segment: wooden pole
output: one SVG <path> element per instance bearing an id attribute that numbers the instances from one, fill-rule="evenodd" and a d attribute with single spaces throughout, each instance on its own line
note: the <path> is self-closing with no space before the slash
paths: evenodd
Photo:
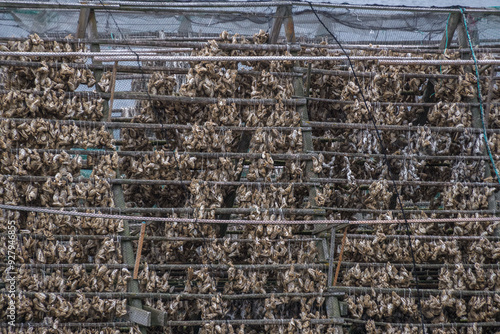
<path id="1" fill-rule="evenodd" d="M 140 235 L 137 251 L 134 269 L 133 274 L 133 279 L 136 280 L 138 279 L 138 273 L 139 267 L 142 251 L 145 234 L 146 223 L 142 222 L 141 226 Z"/>
<path id="2" fill-rule="evenodd" d="M 444 52 L 450 46 L 456 29 L 458 24 L 461 20 L 459 13 L 450 13 L 447 22 L 440 46 L 439 51 Z M 435 92 L 435 80 L 428 79 L 424 91 L 422 99 L 424 103 L 429 103 L 435 100 L 434 96 Z M 423 112 L 418 114 L 415 123 L 417 125 L 423 125 L 427 124 L 428 120 L 428 114 L 430 110 L 430 106 L 423 106 Z"/>
<path id="3" fill-rule="evenodd" d="M 286 11 L 286 15 L 284 21 L 286 39 L 288 44 L 295 44 L 296 40 L 293 17 L 293 13 L 292 6 L 287 6 Z M 326 304 L 327 314 L 329 318 L 341 318 L 340 305 L 337 297 L 327 297 Z M 312 129 L 302 129 L 303 145 L 303 152 L 312 152 L 314 149 L 312 138 Z M 304 89 L 304 85 L 302 77 L 294 77 L 293 82 L 294 92 L 295 96 L 300 98 L 305 96 Z M 307 104 L 297 106 L 296 109 L 301 116 L 302 124 L 309 121 L 309 114 Z M 308 195 L 310 207 L 312 208 L 316 207 L 316 196 L 317 190 L 316 186 L 308 186 Z M 313 170 L 313 165 L 312 161 L 306 161 L 306 179 L 316 178 L 318 175 Z M 324 261 L 327 250 L 323 242 L 318 242 L 317 245 L 319 249 L 319 259 Z M 322 214 L 314 215 L 314 220 L 324 219 L 326 215 Z M 342 333 L 342 328 L 337 328 L 338 332 Z"/>
<path id="4" fill-rule="evenodd" d="M 110 122 L 111 120 L 113 107 L 115 91 L 116 75 L 118 63 L 118 61 L 115 61 L 114 64 L 113 68 L 111 81 L 110 86 L 110 94 L 111 94 L 109 102 L 108 113 L 107 118 L 107 122 Z"/>
<path id="5" fill-rule="evenodd" d="M 134 253 L 132 241 L 121 241 L 123 261 L 130 265 L 135 265 L 134 257 Z M 123 192 L 122 185 L 118 184 L 113 184 L 112 187 L 113 198 L 116 207 L 121 208 L 125 208 L 126 206 Z M 90 39 L 98 40 L 97 19 L 96 21 L 95 11 L 91 8 L 89 15 L 90 35 Z M 137 280 L 129 280 L 127 286 L 127 292 L 137 293 L 140 292 L 139 285 Z M 128 304 L 135 309 L 142 309 L 142 300 L 129 298 Z M 106 100 L 103 105 L 103 120 L 108 119 L 111 113 L 111 111 Z M 130 236 L 130 229 L 128 220 L 124 220 L 123 225 L 123 231 L 121 235 L 126 236 Z M 97 43 L 91 43 L 91 52 L 100 52 L 100 45 Z M 102 77 L 102 70 L 96 70 L 94 74 L 96 81 L 99 82 Z M 147 334 L 147 329 L 143 326 L 138 326 L 142 334 Z M 97 93 L 101 91 L 100 87 L 96 84 Z M 117 175 L 121 175 L 119 169 L 117 169 Z M 102 64 L 102 63 L 93 61 L 93 63 Z M 112 133 L 112 130 L 108 129 Z"/>
<path id="6" fill-rule="evenodd" d="M 455 31 L 458 25 L 461 21 L 461 14 L 459 13 L 450 13 L 449 19 L 447 25 L 445 29 L 446 29 L 441 41 L 439 48 L 440 50 L 444 50 L 445 48 L 449 48 L 451 44 Z"/>
<path id="7" fill-rule="evenodd" d="M 336 229 L 331 227 L 330 238 L 329 256 L 328 261 L 329 259 L 328 275 L 327 286 L 329 287 L 333 285 L 333 273 L 334 261 L 335 249 Z"/>
<path id="8" fill-rule="evenodd" d="M 305 97 L 309 97 L 310 93 L 311 77 L 312 64 L 310 61 L 307 68 L 306 91 L 305 92 Z"/>
<path id="9" fill-rule="evenodd" d="M 275 21 L 267 42 L 267 44 L 271 44 L 276 45 L 280 30 L 283 18 L 283 6 L 279 6 L 276 12 L 275 17 Z M 249 149 L 253 133 L 247 131 L 242 133 L 237 148 L 237 153 L 247 153 Z M 232 188 L 227 194 L 224 198 L 223 208 L 232 208 L 236 199 L 236 188 Z M 222 237 L 226 234 L 228 226 L 226 223 L 225 225 L 221 225 L 218 232 L 218 236 Z M 231 214 L 226 214 L 218 216 L 221 219 L 230 219 Z M 242 171 L 236 176 L 236 181 L 240 180 L 242 175 Z M 276 49 L 286 50 L 286 46 L 284 45 Z M 234 158 L 233 162 L 235 165 L 239 162 Z"/>
<path id="10" fill-rule="evenodd" d="M 281 29 L 286 11 L 286 6 L 278 6 L 276 11 L 272 29 L 271 30 L 269 37 L 269 43 L 272 44 L 276 44 L 278 40 Z"/>
<path id="11" fill-rule="evenodd" d="M 347 233 L 347 227 L 345 227 L 342 239 L 341 250 L 339 254 L 339 257 L 336 269 L 335 275 L 332 286 L 336 286 L 341 265 L 343 256 L 346 239 Z"/>
<path id="12" fill-rule="evenodd" d="M 80 11 L 78 25 L 76 33 L 76 38 L 79 39 L 84 39 L 85 37 L 87 27 L 89 19 L 90 12 L 90 8 L 81 8 Z"/>

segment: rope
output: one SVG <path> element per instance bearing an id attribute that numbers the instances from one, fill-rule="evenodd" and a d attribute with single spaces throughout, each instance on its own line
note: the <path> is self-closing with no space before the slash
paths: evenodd
<path id="1" fill-rule="evenodd" d="M 158 299 L 174 299 L 178 298 L 182 300 L 197 299 L 212 299 L 213 295 L 209 293 L 188 293 L 184 292 L 170 293 L 146 292 L 140 292 L 138 293 L 130 292 L 67 292 L 48 292 L 64 298 L 75 298 L 83 295 L 85 298 L 94 297 L 104 298 L 108 299 L 134 297 L 132 298 L 145 299 L 151 298 Z M 315 292 L 311 292 L 299 293 L 295 292 L 285 293 L 276 292 L 268 293 L 222 294 L 218 295 L 221 299 L 228 300 L 263 299 L 270 298 L 274 296 L 274 298 L 293 297 L 318 297 L 341 296 L 345 293 L 339 292 L 325 292 L 317 291 Z M 35 297 L 38 292 L 22 290 L 23 291 L 16 291 L 16 294 L 32 297 Z M 11 291 L 4 290 L 0 291 L 0 295 L 8 295 Z"/>
<path id="2" fill-rule="evenodd" d="M 0 57 L 68 57 L 72 56 L 89 57 L 93 57 L 97 61 L 109 62 L 110 61 L 134 61 L 147 60 L 154 61 L 154 60 L 175 62 L 178 61 L 192 61 L 196 62 L 209 61 L 231 61 L 235 62 L 250 61 L 268 62 L 273 61 L 344 61 L 348 59 L 344 56 L 159 56 L 151 52 L 147 53 L 138 53 L 134 51 L 130 54 L 125 53 L 95 52 L 40 52 L 0 51 Z M 423 57 L 407 57 L 385 56 L 353 56 L 352 59 L 359 60 L 364 60 L 393 59 L 393 60 L 409 58 L 423 60 Z"/>
<path id="3" fill-rule="evenodd" d="M 372 122 L 377 138 L 380 145 L 389 174 L 392 175 L 390 162 L 387 156 L 387 150 L 384 144 L 379 130 L 376 123 L 373 112 L 368 103 L 363 92 L 363 89 L 356 74 L 353 64 L 349 55 L 335 35 L 331 32 L 325 24 L 320 18 L 315 9 L 310 1 L 308 1 L 311 9 L 319 22 L 333 38 L 346 56 L 353 74 L 354 79 L 362 98 L 362 101 L 366 109 L 369 113 L 370 121 Z M 419 283 L 416 273 L 416 261 L 413 246 L 411 242 L 411 233 L 401 197 L 398 190 L 395 179 L 391 178 L 392 184 L 397 201 L 400 207 L 406 229 L 406 232 L 409 243 L 409 248 L 413 266 L 412 272 L 413 271 L 417 295 L 417 303 L 421 321 L 422 333 L 426 334 L 421 298 Z"/>
<path id="4" fill-rule="evenodd" d="M 194 125 L 184 124 L 141 123 L 119 122 L 104 122 L 92 121 L 70 120 L 59 120 L 43 118 L 30 119 L 28 118 L 8 118 L 0 117 L 0 122 L 5 121 L 16 123 L 25 123 L 34 124 L 39 121 L 47 122 L 56 126 L 67 125 L 94 127 L 101 127 L 117 129 L 129 128 L 134 129 L 170 129 L 189 130 L 193 129 Z M 363 130 L 370 129 L 374 129 L 373 125 L 368 123 L 348 123 L 328 122 L 304 121 L 301 127 L 271 126 L 266 126 L 260 127 L 256 126 L 252 127 L 236 126 L 213 126 L 214 130 L 228 131 L 228 130 L 241 132 L 246 131 L 250 132 L 258 130 L 265 131 L 270 131 L 275 130 L 285 132 L 290 132 L 301 129 L 309 131 L 313 128 L 355 129 Z M 377 125 L 378 130 L 399 131 L 409 131 L 428 130 L 432 132 L 474 133 L 482 133 L 482 128 L 464 127 L 431 127 L 407 125 Z M 336 103 L 343 103 L 338 100 L 329 99 L 309 98 L 309 100 Z M 500 129 L 487 129 L 487 133 L 493 133 L 500 134 Z M 471 103 L 469 104 L 457 104 L 457 106 L 471 106 L 475 104 Z M 348 101 L 344 101 L 345 104 L 353 104 L 354 102 Z M 419 103 L 418 106 L 425 106 L 425 103 Z M 409 103 L 405 103 L 406 106 L 414 106 Z M 402 102 L 401 104 L 392 104 L 403 106 Z M 500 104 L 494 103 L 495 106 Z M 221 154 L 224 152 L 217 152 Z M 378 104 L 383 105 L 383 103 Z"/>
<path id="5" fill-rule="evenodd" d="M 194 62 L 212 61 L 227 62 L 260 62 L 281 61 L 343 61 L 348 60 L 344 57 L 340 56 L 144 56 L 140 55 L 140 60 L 147 61 L 158 61 L 173 62 L 177 61 Z M 363 56 L 364 57 L 353 56 L 352 59 L 357 60 L 369 60 L 376 61 L 380 64 L 399 64 L 404 65 L 413 64 L 436 65 L 442 64 L 445 65 L 469 65 L 473 64 L 473 60 L 428 60 L 417 57 L 379 57 Z M 96 56 L 93 58 L 97 61 L 107 62 L 118 61 L 131 61 L 135 60 L 132 56 L 121 56 L 117 57 L 107 56 Z M 483 60 L 479 60 L 477 64 L 486 65 L 500 65 L 500 59 L 487 59 Z M 0 51 L 0 56 L 3 54 Z"/>
<path id="6" fill-rule="evenodd" d="M 57 210 L 40 207 L 35 207 L 0 204 L 0 209 L 17 211 L 34 212 L 49 214 L 63 215 L 92 218 L 96 218 L 141 221 L 169 222 L 186 223 L 215 224 L 227 224 L 258 225 L 262 224 L 285 225 L 310 224 L 310 225 L 319 224 L 337 224 L 360 225 L 387 224 L 431 223 L 460 222 L 483 222 L 500 221 L 500 217 L 481 217 L 459 218 L 435 218 L 413 219 L 406 219 L 402 220 L 398 219 L 386 220 L 358 220 L 354 221 L 346 220 L 287 220 L 253 220 L 233 219 L 229 220 L 215 219 L 174 218 L 166 217 L 151 217 L 137 216 L 119 215 L 96 213 Z"/>
<path id="7" fill-rule="evenodd" d="M 292 265 L 296 270 L 321 269 L 329 268 L 330 264 L 327 262 L 315 262 L 304 264 L 291 263 L 285 264 L 235 264 L 231 265 L 217 264 L 197 264 L 193 263 L 173 264 L 146 264 L 140 265 L 141 269 L 149 268 L 149 270 L 156 270 L 160 271 L 167 270 L 185 270 L 190 268 L 194 270 L 207 269 L 218 271 L 226 271 L 231 268 L 245 270 L 289 270 Z M 101 264 L 91 263 L 80 263 L 76 264 L 62 263 L 56 263 L 48 264 L 40 263 L 36 264 L 26 263 L 17 263 L 12 266 L 17 268 L 30 269 L 40 269 L 43 271 L 53 269 L 65 270 L 78 266 L 86 270 L 91 270 L 95 268 L 101 268 L 104 266 L 108 269 L 133 269 L 133 265 L 114 263 Z M 443 263 L 420 263 L 416 265 L 420 271 L 427 269 L 438 269 L 445 268 L 455 270 L 457 264 Z M 387 268 L 387 263 L 375 262 L 351 262 L 343 261 L 341 265 L 348 268 L 358 265 L 361 267 Z M 478 264 L 466 263 L 461 265 L 466 269 L 473 269 L 478 266 L 484 269 L 500 269 L 500 264 Z M 411 263 L 391 263 L 392 266 L 399 268 L 411 266 Z M 10 265 L 5 262 L 0 262 L 0 267 L 7 267 Z M 480 293 L 484 290 L 471 290 L 471 292 Z M 331 265 L 336 265 L 338 261 L 333 261 Z M 7 290 L 0 290 L 0 295 L 3 291 L 9 293 Z M 454 290 L 458 292 L 463 292 L 467 290 Z M 158 293 L 158 298 L 161 298 L 161 293 Z M 96 293 L 94 292 L 85 292 L 88 293 Z M 499 291 L 492 291 L 498 293 Z"/>
<path id="8" fill-rule="evenodd" d="M 289 160 L 294 161 L 298 160 L 305 161 L 311 160 L 313 156 L 317 158 L 319 154 L 325 155 L 342 156 L 365 158 L 379 158 L 384 156 L 381 154 L 377 154 L 330 151 L 314 151 L 314 153 L 269 153 L 273 160 Z M 116 152 L 118 156 L 139 157 L 143 157 L 147 155 L 154 155 L 157 151 L 122 151 L 106 150 L 92 151 L 72 149 L 44 149 L 30 148 L 30 152 L 59 154 L 63 152 L 73 155 L 84 155 L 97 156 L 112 155 Z M 424 160 L 461 160 L 489 160 L 489 158 L 484 156 L 454 155 L 422 155 L 411 153 L 404 155 L 399 154 L 395 155 L 387 155 L 392 159 L 398 159 L 407 160 L 411 159 Z M 262 153 L 232 152 L 211 152 L 183 151 L 179 156 L 188 155 L 191 157 L 214 158 L 234 158 L 257 159 L 262 159 Z M 20 149 L 4 149 L 0 148 L 0 152 L 18 153 Z M 166 156 L 173 156 L 174 151 L 161 151 Z M 317 139 L 321 137 L 313 137 L 313 139 Z"/>
<path id="9" fill-rule="evenodd" d="M 461 327 L 496 327 L 500 326 L 500 322 L 492 321 L 490 322 L 450 322 L 442 323 L 444 322 L 427 324 L 427 328 L 437 328 L 438 330 L 444 328 L 454 328 L 454 330 L 449 332 L 455 333 L 456 331 L 455 327 L 463 328 Z M 410 326 L 415 325 L 407 322 L 404 323 L 386 322 L 375 321 L 374 324 L 382 327 L 387 328 L 387 326 L 391 326 L 397 328 L 404 328 L 409 325 Z M 347 318 L 343 318 L 347 323 L 352 322 L 352 323 L 365 324 L 372 320 L 366 320 Z M 442 333 L 448 333 L 444 331 L 438 331 Z M 478 332 L 480 330 L 475 330 Z"/>
<path id="10" fill-rule="evenodd" d="M 448 60 L 442 59 L 424 60 L 416 59 L 412 58 L 407 60 L 395 59 L 380 59 L 378 62 L 379 65 L 457 65 L 455 66 L 464 65 L 473 65 L 476 63 L 472 60 Z M 478 60 L 476 64 L 483 65 L 500 65 L 500 59 L 485 59 L 483 60 Z"/>
<path id="11" fill-rule="evenodd" d="M 475 72 L 476 77 L 477 81 L 477 92 L 479 103 L 481 120 L 483 132 L 483 137 L 488 154 L 495 174 L 497 178 L 498 183 L 500 184 L 500 176 L 499 172 L 496 167 L 494 159 L 490 148 L 487 134 L 486 127 L 484 120 L 484 113 L 483 102 L 481 93 L 480 78 L 478 66 L 478 61 L 476 57 L 473 49 L 466 18 L 465 11 L 463 8 L 460 8 L 464 24 L 468 42 L 473 60 L 474 60 Z"/>
<path id="12" fill-rule="evenodd" d="M 186 61 L 200 62 L 207 61 L 227 61 L 238 62 L 251 61 L 260 62 L 281 61 L 344 61 L 348 59 L 344 56 L 168 56 L 146 55 L 142 54 L 137 56 L 142 60 L 151 61 L 167 61 L 165 62 Z M 380 59 L 393 60 L 412 59 L 423 60 L 423 57 L 410 57 L 360 56 L 353 56 L 352 58 L 356 60 L 373 60 L 375 61 Z M 129 61 L 134 60 L 132 56 L 98 55 L 93 59 L 105 62 L 114 61 Z M 0 56 L 1 56 L 9 52 L 0 52 Z M 50 57 L 49 53 L 47 53 L 46 57 Z M 35 56 L 36 53 L 32 55 Z"/>
<path id="13" fill-rule="evenodd" d="M 256 186 L 263 186 L 267 187 L 274 186 L 288 186 L 292 184 L 296 187 L 316 186 L 322 184 L 346 184 L 352 187 L 359 185 L 369 185 L 382 180 L 364 179 L 355 179 L 351 181 L 343 178 L 311 178 L 307 181 L 300 182 L 288 181 L 283 182 L 261 181 L 203 181 L 203 184 L 210 185 L 225 186 L 225 187 L 245 185 L 253 187 Z M 463 187 L 485 187 L 500 188 L 500 184 L 488 182 L 467 182 L 445 181 L 430 181 L 408 180 L 407 181 L 393 180 L 392 184 L 403 186 L 417 185 L 428 187 L 439 187 L 456 186 L 458 182 Z M 190 185 L 193 181 L 183 180 L 147 179 L 123 179 L 99 178 L 103 181 L 113 185 L 117 184 L 152 185 L 171 185 L 186 186 Z M 9 182 L 45 182 L 48 180 L 56 180 L 55 176 L 38 176 L 20 175 L 0 174 L 0 178 Z M 64 179 L 68 183 L 91 183 L 97 179 L 91 179 L 80 176 L 72 180 Z"/>
<path id="14" fill-rule="evenodd" d="M 118 234 L 111 234 L 99 235 L 91 234 L 69 235 L 53 234 L 47 235 L 43 234 L 23 233 L 17 233 L 16 238 L 28 237 L 39 240 L 51 240 L 68 241 L 72 239 L 77 240 L 103 240 L 111 238 L 119 238 L 124 241 L 139 240 L 140 236 L 121 236 Z M 500 241 L 500 236 L 488 236 L 482 235 L 470 236 L 448 235 L 415 235 L 411 238 L 416 240 L 439 241 L 451 241 L 455 240 L 466 241 L 477 241 L 481 240 Z M 198 242 L 203 241 L 214 241 L 221 242 L 225 241 L 227 237 L 216 238 L 184 237 L 145 236 L 143 240 L 150 241 L 165 241 L 169 242 L 180 241 Z M 298 234 L 296 239 L 286 239 L 286 243 L 293 242 L 291 243 L 318 242 L 324 240 L 324 238 L 312 237 L 303 237 L 305 234 Z M 347 234 L 347 237 L 353 239 L 363 239 L 372 240 L 378 236 L 371 234 Z M 385 239 L 401 239 L 406 238 L 406 235 L 386 235 Z M 239 237 L 236 240 L 240 243 L 254 243 L 256 239 L 243 239 Z M 271 239 L 265 242 L 278 243 L 283 242 L 283 239 Z M 9 233 L 0 233 L 0 237 L 8 237 Z M 337 234 L 334 238 L 341 238 Z M 137 226 L 135 223 L 131 225 Z M 500 264 L 498 268 L 500 269 Z"/>

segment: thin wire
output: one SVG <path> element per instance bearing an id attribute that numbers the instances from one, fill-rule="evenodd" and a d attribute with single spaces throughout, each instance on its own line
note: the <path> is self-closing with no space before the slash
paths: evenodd
<path id="1" fill-rule="evenodd" d="M 495 162 L 490 149 L 486 128 L 484 120 L 484 113 L 483 102 L 481 92 L 480 79 L 478 66 L 478 62 L 473 49 L 468 27 L 464 8 L 460 8 L 464 24 L 468 42 L 471 52 L 472 57 L 474 61 L 476 79 L 477 81 L 477 92 L 479 103 L 481 120 L 483 132 L 483 136 L 489 157 L 498 182 L 500 185 L 500 175 L 496 167 Z"/>
<path id="2" fill-rule="evenodd" d="M 128 49 L 135 54 L 139 70 L 143 81 L 146 85 L 146 93 L 151 106 L 153 112 L 157 118 L 159 123 L 161 122 L 159 113 L 156 108 L 155 104 L 153 101 L 148 89 L 144 71 L 141 64 L 139 54 L 132 49 L 130 45 L 127 45 Z M 122 39 L 125 39 L 123 34 L 118 24 L 113 15 L 106 7 L 101 0 L 99 0 L 100 3 L 106 11 L 110 16 L 117 28 L 120 34 Z M 182 174 L 180 168 L 180 164 L 178 160 L 174 150 L 174 159 L 176 163 L 176 169 L 179 175 L 181 182 L 183 181 Z M 186 201 L 188 200 L 190 192 L 189 191 L 185 184 L 182 184 L 182 188 L 184 189 L 186 196 Z M 162 125 L 163 134 L 167 137 L 166 129 L 163 129 Z M 163 125 L 163 123 L 160 124 Z"/>
<path id="3" fill-rule="evenodd" d="M 185 205 L 193 210 L 194 218 L 194 230 L 200 234 L 203 239 L 203 243 L 204 247 L 208 247 L 206 237 L 204 232 L 197 227 L 198 219 L 198 210 L 192 205 L 194 204 L 192 200 L 193 197 L 191 192 L 187 186 L 183 183 L 183 179 L 182 172 L 180 168 L 180 162 L 177 157 L 177 149 L 175 149 L 173 153 L 174 160 L 176 164 L 175 168 L 178 174 L 178 176 L 182 184 L 181 186 L 184 191 L 185 195 Z M 146 92 L 153 112 L 157 118 L 159 123 L 160 121 L 161 123 L 160 114 L 156 108 L 156 106 L 151 97 L 146 83 Z M 130 51 L 136 55 L 138 66 L 143 81 L 146 82 L 145 76 L 142 67 L 140 63 L 140 59 L 139 54 L 132 49 L 130 45 L 127 45 Z M 119 26 L 111 13 L 108 10 L 108 12 L 113 20 L 123 39 L 123 35 Z M 163 122 L 161 130 L 164 136 L 168 138 L 167 130 L 163 128 Z M 99 0 L 103 6 L 102 0 Z"/>
<path id="4" fill-rule="evenodd" d="M 387 154 L 387 151 L 382 139 L 381 135 L 374 118 L 373 112 L 369 106 L 363 92 L 363 89 L 360 83 L 350 57 L 340 42 L 336 37 L 328 28 L 318 15 L 312 3 L 308 1 L 311 9 L 319 22 L 333 38 L 346 56 L 353 74 L 355 82 L 358 87 L 366 109 L 369 113 L 369 117 L 373 125 L 384 156 L 384 160 L 388 168 L 389 176 L 392 175 L 391 168 Z M 409 226 L 401 197 L 397 188 L 395 180 L 391 176 L 392 185 L 403 216 L 404 222 L 409 243 L 410 254 L 412 258 L 413 269 L 412 270 L 414 275 L 416 289 L 417 291 L 418 308 L 420 315 L 422 330 L 423 334 L 426 334 L 423 311 L 422 310 L 421 296 L 418 278 L 416 274 L 416 261 L 412 243 L 411 240 L 411 234 Z"/>
<path id="5" fill-rule="evenodd" d="M 164 137 L 168 138 L 167 130 L 163 126 L 163 122 L 161 121 L 160 114 L 156 108 L 155 102 L 153 101 L 151 96 L 149 92 L 148 83 L 146 80 L 145 73 L 142 67 L 140 60 L 139 54 L 132 49 L 130 45 L 127 46 L 129 50 L 136 55 L 136 59 L 141 76 L 141 78 L 145 85 L 145 90 L 150 104 L 153 112 L 157 119 L 161 124 L 161 131 Z M 117 22 L 114 17 L 111 13 L 106 7 L 101 0 L 99 0 L 100 3 L 108 13 L 112 19 L 121 35 L 122 39 L 124 39 L 124 36 Z M 176 169 L 178 173 L 181 183 L 183 181 L 182 174 L 180 167 L 180 163 L 177 158 L 176 154 L 176 150 L 174 150 L 174 160 L 176 163 Z M 181 187 L 182 187 L 184 191 L 185 195 L 185 199 L 186 203 L 189 203 L 189 197 L 191 193 L 186 185 L 183 182 Z M 194 226 L 197 231 L 196 224 L 197 226 L 198 217 L 195 217 Z M 136 279 L 136 271 L 138 271 L 137 262 L 136 263 L 136 270 L 133 271 Z M 146 230 L 142 226 L 141 231 Z M 204 234 L 200 232 L 203 238 L 204 238 Z M 206 244 L 205 238 L 203 243 Z M 190 208 L 194 210 L 194 206 Z M 146 221 L 151 222 L 151 219 Z M 141 233 L 142 238 L 144 233 Z M 112 113 L 111 109 L 109 112 Z M 137 254 L 140 256 L 140 253 Z M 140 252 L 140 250 L 137 251 Z"/>

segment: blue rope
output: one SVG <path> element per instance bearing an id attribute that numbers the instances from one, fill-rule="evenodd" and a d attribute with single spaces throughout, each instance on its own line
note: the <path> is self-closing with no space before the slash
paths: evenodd
<path id="1" fill-rule="evenodd" d="M 480 83 L 480 79 L 477 61 L 472 45 L 471 39 L 469 33 L 464 9 L 460 8 L 462 15 L 467 37 L 472 56 L 474 61 L 477 83 L 478 101 L 479 99 L 481 122 L 482 122 L 483 136 L 489 157 L 493 167 L 496 176 L 500 185 L 500 176 L 495 164 L 495 162 L 489 145 L 486 128 L 484 120 L 484 111 L 482 98 L 481 94 Z"/>
<path id="2" fill-rule="evenodd" d="M 448 28 L 449 20 L 451 16 L 451 12 L 448 16 L 446 23 L 445 30 L 445 34 L 446 38 L 445 43 L 445 47 L 443 53 L 443 54 L 446 53 L 447 48 L 448 44 Z M 442 73 L 442 67 L 440 64 L 439 68 L 441 75 Z"/>
<path id="3" fill-rule="evenodd" d="M 449 20 L 451 16 L 451 12 L 448 16 L 446 23 L 445 34 L 446 32 L 446 38 L 444 51 L 448 50 L 447 49 L 448 43 L 448 28 Z"/>

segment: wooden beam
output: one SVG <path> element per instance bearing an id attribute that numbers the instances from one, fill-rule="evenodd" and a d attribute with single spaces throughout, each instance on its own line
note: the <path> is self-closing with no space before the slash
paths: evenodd
<path id="1" fill-rule="evenodd" d="M 285 33 L 286 39 L 288 44 L 294 44 L 296 43 L 296 39 L 294 26 L 293 15 L 292 6 L 287 6 L 285 10 L 285 16 L 283 24 L 284 24 L 285 29 Z M 302 82 L 302 78 L 300 78 L 301 80 Z"/>
<path id="2" fill-rule="evenodd" d="M 110 86 L 110 93 L 111 95 L 109 101 L 107 117 L 107 122 L 111 122 L 112 112 L 113 108 L 115 91 L 116 79 L 117 71 L 118 61 L 115 61 L 114 64 L 113 68 L 111 81 Z"/>
<path id="3" fill-rule="evenodd" d="M 286 14 L 286 7 L 288 6 L 278 6 L 275 15 L 273 26 L 271 29 L 269 37 L 269 43 L 272 44 L 276 44 L 280 33 L 284 18 Z"/>
<path id="4" fill-rule="evenodd" d="M 79 39 L 84 39 L 85 37 L 86 32 L 88 24 L 90 12 L 90 8 L 82 8 L 80 11 L 78 25 L 76 33 L 76 38 Z"/>
<path id="5" fill-rule="evenodd" d="M 286 16 L 284 19 L 285 32 L 287 43 L 292 44 L 296 43 L 296 40 L 293 17 L 292 6 L 287 6 L 286 11 Z M 326 304 L 327 314 L 329 318 L 340 318 L 340 307 L 337 297 L 326 297 Z M 303 143 L 303 152 L 312 152 L 314 149 L 312 138 L 312 129 L 302 129 Z M 293 81 L 294 93 L 295 96 L 301 98 L 305 96 L 303 77 L 294 77 Z M 319 250 L 318 253 L 319 259 L 324 261 L 328 256 L 332 261 L 332 255 L 334 244 L 331 244 L 330 254 L 328 254 L 328 250 L 325 242 L 318 242 L 317 246 Z M 307 104 L 296 106 L 296 111 L 300 113 L 302 124 L 303 124 L 309 121 L 309 114 Z M 317 190 L 315 186 L 310 186 L 308 189 L 308 195 L 310 207 L 312 208 L 316 207 L 316 199 Z M 306 162 L 306 179 L 317 178 L 318 176 L 313 169 L 313 163 L 311 160 Z M 313 219 L 317 220 L 326 218 L 324 213 L 320 215 L 314 215 Z M 337 329 L 341 334 L 343 329 L 339 327 Z M 319 226 L 315 226 L 316 230 Z"/>
<path id="6" fill-rule="evenodd" d="M 96 19 L 95 12 L 94 10 L 90 10 L 88 21 L 89 27 L 90 25 L 89 38 L 91 40 L 98 40 L 97 20 Z M 100 52 L 100 47 L 99 43 L 95 42 L 91 44 L 91 51 L 94 52 Z M 100 64 L 101 62 L 96 61 L 96 63 Z"/>
<path id="7" fill-rule="evenodd" d="M 152 317 L 151 313 L 143 309 L 128 305 L 127 308 L 128 313 L 129 321 L 136 323 L 142 326 L 149 327 L 152 325 Z"/>
<path id="8" fill-rule="evenodd" d="M 450 47 L 455 31 L 458 25 L 461 21 L 461 14 L 459 13 L 450 13 L 450 15 L 446 29 L 441 41 L 440 45 L 440 49 L 443 50 Z"/>
<path id="9" fill-rule="evenodd" d="M 178 33 L 181 35 L 187 36 L 191 36 L 193 32 L 191 21 L 189 16 L 184 15 L 181 17 L 181 21 L 178 29 Z"/>
<path id="10" fill-rule="evenodd" d="M 97 19 L 96 21 L 95 11 L 91 8 L 88 21 L 90 30 L 89 33 L 89 38 L 94 40 L 98 40 Z M 104 93 L 100 88 L 98 84 L 102 78 L 103 70 L 97 69 L 94 72 L 96 83 L 95 87 L 98 93 Z M 103 115 L 104 115 L 103 119 L 104 121 L 108 119 L 109 107 L 108 103 L 103 103 Z M 97 43 L 91 43 L 90 47 L 92 52 L 100 52 L 100 45 Z M 102 65 L 102 62 L 93 60 L 93 64 Z"/>
<path id="11" fill-rule="evenodd" d="M 335 252 L 335 246 L 336 248 L 335 242 L 336 232 L 335 228 L 331 228 L 330 239 L 330 244 L 328 260 L 329 261 L 328 276 L 328 287 L 332 286 L 333 282 L 333 270 L 334 266 L 333 263 Z"/>
<path id="12" fill-rule="evenodd" d="M 307 70 L 306 88 L 305 95 L 307 97 L 309 97 L 310 93 L 311 76 L 312 64 L 313 63 L 309 62 Z"/>
<path id="13" fill-rule="evenodd" d="M 139 299 L 128 299 L 130 320 L 142 325 L 139 327 L 142 334 L 146 334 L 148 330 L 143 326 L 151 326 L 151 315 L 149 312 L 142 310 L 142 301 Z M 121 241 L 122 255 L 123 260 L 126 264 L 134 266 L 135 262 L 135 256 L 132 242 L 131 240 Z M 118 184 L 112 184 L 112 190 L 114 203 L 116 208 L 126 208 L 122 185 Z M 91 9 L 88 18 L 90 29 L 89 35 L 90 39 L 97 39 L 98 37 L 97 23 L 94 9 Z M 132 279 L 128 281 L 127 287 L 127 291 L 136 293 L 140 292 L 138 281 Z M 108 103 L 105 99 L 103 103 L 103 115 L 102 120 L 106 121 L 110 112 Z M 124 220 L 123 230 L 120 235 L 126 236 L 130 236 L 130 229 L 128 220 Z M 94 75 L 97 82 L 99 82 L 102 77 L 103 70 L 94 70 Z M 100 45 L 97 43 L 91 43 L 91 51 L 96 52 L 100 52 Z M 102 92 L 98 84 L 96 84 L 96 88 L 97 92 Z M 121 175 L 120 170 L 116 170 L 117 175 Z M 101 62 L 93 61 L 93 63 L 102 64 Z M 111 129 L 107 129 L 113 134 Z"/>
<path id="14" fill-rule="evenodd" d="M 459 26 L 459 39 L 460 47 L 464 49 L 469 48 L 469 43 L 467 37 L 467 32 L 464 23 L 460 20 L 461 24 Z M 480 110 L 479 106 L 471 106 L 472 116 L 472 127 L 482 128 L 482 124 L 481 119 Z M 464 67 L 466 72 L 471 73 L 475 76 L 475 71 L 473 66 L 468 65 Z M 470 51 L 468 52 L 463 52 L 460 59 L 466 60 L 470 59 L 471 55 Z M 479 101 L 477 95 L 467 100 L 467 102 L 477 104 Z"/>
<path id="15" fill-rule="evenodd" d="M 158 310 L 154 308 L 147 306 L 143 306 L 143 309 L 151 314 L 151 326 L 164 326 L 166 322 L 167 320 L 168 322 L 168 313 L 163 311 Z"/>
<path id="16" fill-rule="evenodd" d="M 267 44 L 276 44 L 281 28 L 285 11 L 286 6 L 279 6 L 276 12 L 274 24 L 268 39 Z M 249 149 L 253 133 L 249 132 L 242 132 L 238 145 L 237 150 L 238 153 L 247 153 Z M 233 208 L 236 197 L 236 188 L 232 188 L 227 194 L 224 199 L 223 208 Z M 222 237 L 227 233 L 228 224 L 224 224 L 219 227 L 218 237 Z M 230 219 L 231 214 L 218 215 L 220 219 Z M 241 179 L 243 170 L 236 178 L 237 182 Z M 237 164 L 239 160 L 233 159 L 233 163 Z"/>

